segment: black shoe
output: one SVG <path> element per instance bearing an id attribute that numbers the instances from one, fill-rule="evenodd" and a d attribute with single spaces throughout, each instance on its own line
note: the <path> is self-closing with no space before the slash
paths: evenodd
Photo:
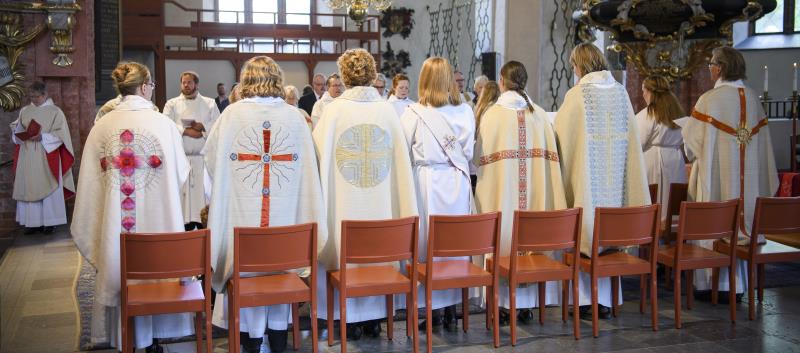
<path id="1" fill-rule="evenodd" d="M 580 307 L 580 318 L 583 320 L 592 320 L 592 305 L 584 305 Z M 609 319 L 611 316 L 611 312 L 610 308 L 598 304 L 598 319 Z"/>
<path id="2" fill-rule="evenodd" d="M 436 310 L 432 310 L 432 317 L 430 321 L 432 322 L 433 327 L 441 326 L 443 322 L 442 314 L 442 310 L 440 309 L 434 309 Z M 419 331 L 420 330 L 426 330 L 427 320 L 423 319 L 424 320 L 421 320 L 418 326 Z"/>
<path id="3" fill-rule="evenodd" d="M 163 353 L 164 351 L 163 347 L 159 345 L 157 344 L 159 343 L 153 343 L 153 344 L 145 348 L 145 352 L 148 353 Z"/>
<path id="4" fill-rule="evenodd" d="M 452 305 L 444 308 L 444 313 L 442 322 L 445 329 L 450 332 L 454 332 L 457 331 L 457 322 L 458 322 L 456 314 L 456 306 Z"/>
<path id="5" fill-rule="evenodd" d="M 263 338 L 250 338 L 249 334 L 244 332 L 240 332 L 240 342 L 244 349 L 244 353 L 260 353 L 261 349 L 261 346 L 263 342 Z"/>
<path id="6" fill-rule="evenodd" d="M 44 226 L 42 232 L 45 234 L 52 234 L 54 231 L 55 226 L 46 226 L 45 228 Z"/>
<path id="7" fill-rule="evenodd" d="M 360 339 L 363 333 L 362 327 L 358 324 L 352 323 L 354 324 L 346 324 L 347 328 L 346 327 L 347 339 L 348 339 L 356 341 Z"/>
<path id="8" fill-rule="evenodd" d="M 517 319 L 521 324 L 525 324 L 525 325 L 529 324 L 534 321 L 533 320 L 534 317 L 531 309 L 520 309 L 517 314 Z"/>
<path id="9" fill-rule="evenodd" d="M 499 325 L 502 326 L 508 326 L 510 322 L 510 318 L 508 310 L 504 308 L 500 308 L 499 313 Z"/>
<path id="10" fill-rule="evenodd" d="M 382 330 L 380 323 L 380 320 L 372 320 L 365 322 L 362 326 L 363 335 L 364 334 L 370 337 L 375 338 L 379 337 Z"/>
<path id="11" fill-rule="evenodd" d="M 287 347 L 288 334 L 288 330 L 276 330 L 268 329 L 267 332 L 268 342 L 270 347 L 270 351 L 274 353 L 279 353 L 285 351 Z"/>
<path id="12" fill-rule="evenodd" d="M 185 231 L 190 231 L 194 229 L 195 227 L 193 223 L 191 222 L 189 223 L 187 223 L 184 225 Z"/>
<path id="13" fill-rule="evenodd" d="M 43 227 L 26 227 L 24 233 L 24 235 L 30 235 L 34 234 L 43 230 Z"/>

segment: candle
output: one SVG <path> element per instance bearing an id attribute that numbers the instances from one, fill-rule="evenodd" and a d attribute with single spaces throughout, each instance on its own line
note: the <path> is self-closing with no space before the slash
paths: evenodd
<path id="1" fill-rule="evenodd" d="M 764 86 L 763 88 L 764 92 L 768 92 L 768 68 L 765 64 L 764 69 Z"/>
<path id="2" fill-rule="evenodd" d="M 793 81 L 792 88 L 793 92 L 797 92 L 798 88 L 797 89 L 798 73 L 798 65 L 795 61 L 795 63 L 793 63 Z"/>

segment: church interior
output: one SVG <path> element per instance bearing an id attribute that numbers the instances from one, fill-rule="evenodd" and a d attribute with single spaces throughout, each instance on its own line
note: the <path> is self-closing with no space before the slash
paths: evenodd
<path id="1" fill-rule="evenodd" d="M 800 0 L 132 0 L 0 0 L 0 263 L 0 352 L 119 352 L 114 332 L 99 340 L 93 333 L 98 330 L 96 282 L 99 274 L 75 235 L 76 198 L 64 192 L 65 223 L 25 225 L 18 210 L 29 202 L 18 197 L 18 185 L 28 178 L 31 185 L 39 172 L 49 174 L 46 167 L 21 178 L 25 163 L 18 140 L 31 133 L 17 124 L 28 106 L 39 107 L 35 96 L 44 96 L 61 110 L 72 145 L 62 144 L 61 166 L 66 168 L 55 184 L 75 183 L 80 201 L 82 172 L 100 107 L 120 94 L 114 75 L 120 62 L 138 62 L 150 71 L 151 100 L 155 110 L 169 116 L 171 100 L 185 94 L 187 71 L 199 96 L 216 101 L 213 110 L 230 111 L 229 98 L 254 56 L 267 56 L 281 67 L 283 84 L 296 87 L 296 99 L 313 94 L 319 77 L 341 76 L 342 96 L 352 89 L 336 62 L 351 49 L 362 48 L 373 58 L 383 83 L 378 91 L 385 100 L 397 74 L 406 74 L 410 101 L 422 98 L 418 85 L 429 57 L 445 57 L 464 96 L 477 102 L 484 79 L 504 85 L 500 67 L 513 60 L 527 67 L 527 82 L 520 89 L 556 130 L 569 92 L 583 82 L 570 53 L 584 42 L 599 48 L 616 83 L 624 87 L 633 113 L 647 111 L 651 92 L 643 89 L 651 76 L 665 77 L 687 120 L 702 123 L 698 110 L 705 93 L 719 88 L 716 48 L 729 47 L 741 54 L 746 72 L 741 81 L 752 95 L 761 123 L 749 129 L 742 107 L 742 125 L 730 127 L 709 117 L 720 131 L 729 128 L 736 173 L 726 188 L 753 205 L 740 207 L 763 226 L 770 219 L 786 226 L 764 234 L 768 245 L 738 246 L 735 261 L 749 281 L 729 296 L 727 281 L 718 296 L 692 287 L 694 271 L 670 272 L 680 260 L 638 252 L 655 272 L 624 272 L 608 286 L 623 304 L 593 319 L 591 312 L 563 302 L 557 289 L 555 303 L 515 313 L 491 310 L 491 284 L 451 312 L 456 325 L 430 320 L 434 335 L 428 336 L 423 323 L 418 331 L 405 304 L 394 298 L 395 319 L 378 321 L 376 335 L 361 331 L 341 346 L 339 321 L 331 332 L 327 320 L 311 319 L 308 300 L 295 307 L 288 329 L 288 348 L 304 352 L 415 352 L 427 349 L 437 352 L 800 352 L 800 164 L 798 65 L 800 61 Z M 670 216 L 652 232 L 665 248 L 684 228 L 681 201 L 708 200 L 697 196 L 692 184 L 680 191 L 650 182 L 650 200 Z M 213 352 L 251 351 L 247 346 L 232 348 L 228 329 L 214 325 L 210 331 L 198 323 L 202 345 L 194 334 L 162 339 L 146 348 L 137 344 L 135 352 L 204 352 L 209 335 Z M 792 204 L 761 219 L 754 197 L 745 199 L 745 178 L 766 174 L 772 178 L 769 194 L 753 194 L 760 198 L 794 200 Z M 752 141 L 768 143 L 770 154 L 745 173 L 744 155 L 761 156 Z M 684 184 L 701 178 L 684 153 L 680 165 Z M 101 157 L 102 169 L 125 171 L 118 160 Z M 260 154 L 260 143 L 253 158 L 298 159 L 297 155 Z M 575 267 L 588 274 L 594 267 L 585 256 Z M 154 154 L 143 162 L 156 169 L 163 162 Z M 276 351 L 265 335 L 258 352 Z M 315 292 L 317 301 L 327 301 L 325 287 Z M 745 260 L 763 253 L 762 261 L 751 266 Z M 305 115 L 310 127 L 318 118 L 310 110 Z M 781 250 L 780 257 L 767 255 L 773 245 Z M 731 100 L 738 124 L 740 102 Z M 52 152 L 44 140 L 46 166 Z M 720 219 L 708 218 L 694 221 L 709 225 Z M 264 180 L 264 200 L 269 192 L 269 180 Z M 191 121 L 174 134 L 194 128 Z M 719 177 L 719 168 L 705 178 Z M 380 201 L 363 207 L 384 207 Z M 426 299 L 417 295 L 421 308 Z"/>

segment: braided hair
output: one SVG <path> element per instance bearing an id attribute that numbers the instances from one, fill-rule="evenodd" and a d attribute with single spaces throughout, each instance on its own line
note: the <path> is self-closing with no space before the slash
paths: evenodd
<path id="1" fill-rule="evenodd" d="M 509 61 L 501 67 L 500 74 L 504 81 L 503 83 L 506 90 L 513 91 L 519 94 L 525 101 L 527 105 L 527 111 L 534 113 L 534 107 L 526 93 L 524 88 L 526 87 L 528 77 L 527 72 L 523 64 L 517 61 Z"/>

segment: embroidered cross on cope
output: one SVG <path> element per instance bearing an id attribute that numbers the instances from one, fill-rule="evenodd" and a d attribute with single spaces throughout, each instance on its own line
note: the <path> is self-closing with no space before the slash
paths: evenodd
<path id="1" fill-rule="evenodd" d="M 296 153 L 275 154 L 271 153 L 271 125 L 269 121 L 262 123 L 263 147 L 263 154 L 239 153 L 231 154 L 231 159 L 237 161 L 248 161 L 260 163 L 263 169 L 262 196 L 262 204 L 260 220 L 260 226 L 265 227 L 269 226 L 270 192 L 270 171 L 272 162 L 292 162 L 297 160 L 298 156 Z"/>

